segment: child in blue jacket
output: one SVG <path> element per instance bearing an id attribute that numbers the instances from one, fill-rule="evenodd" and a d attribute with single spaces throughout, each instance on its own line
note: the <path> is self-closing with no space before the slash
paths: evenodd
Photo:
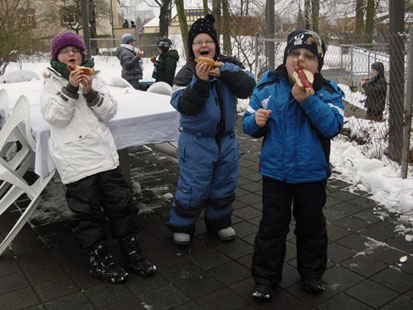
<path id="1" fill-rule="evenodd" d="M 326 182 L 330 172 L 329 161 L 330 139 L 339 133 L 343 125 L 344 109 L 342 102 L 342 93 L 335 83 L 324 79 L 320 73 L 326 49 L 324 42 L 317 33 L 307 30 L 297 30 L 289 34 L 284 54 L 284 62 L 274 71 L 265 73 L 255 89 L 243 120 L 243 131 L 254 137 L 264 137 L 260 159 L 260 172 L 263 176 L 262 196 L 263 200 L 263 214 L 255 241 L 251 272 L 257 286 L 251 296 L 263 300 L 271 298 L 277 285 L 281 281 L 282 271 L 286 249 L 286 239 L 291 218 L 291 208 L 296 222 L 295 230 L 297 251 L 297 268 L 303 280 L 304 290 L 314 294 L 320 293 L 325 289 L 322 279 L 327 260 L 327 240 L 326 222 L 322 209 L 326 201 Z M 314 74 L 313 95 L 300 89 L 293 79 L 294 61 L 297 57 L 304 68 Z"/>
<path id="2" fill-rule="evenodd" d="M 214 17 L 209 14 L 204 18 L 200 18 L 193 23 L 188 34 L 188 47 L 190 56 L 186 64 L 177 75 L 174 81 L 171 103 L 180 114 L 180 133 L 178 148 L 180 174 L 176 193 L 167 224 L 173 232 L 173 239 L 176 244 L 188 245 L 195 230 L 195 226 L 198 216 L 204 211 L 204 218 L 208 232 L 215 234 L 223 241 L 235 240 L 236 232 L 231 226 L 232 205 L 235 198 L 238 174 L 239 147 L 235 131 L 237 115 L 236 108 L 237 98 L 249 98 L 255 86 L 255 81 L 251 73 L 245 72 L 234 59 L 222 56 L 219 51 L 219 42 L 214 25 Z M 222 67 L 210 67 L 204 62 L 195 63 L 194 59 L 201 56 L 224 62 Z"/>

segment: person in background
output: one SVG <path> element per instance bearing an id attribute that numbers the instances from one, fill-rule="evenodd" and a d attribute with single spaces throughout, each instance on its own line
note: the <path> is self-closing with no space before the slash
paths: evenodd
<path id="1" fill-rule="evenodd" d="M 362 86 L 364 90 L 366 97 L 365 102 L 365 106 L 367 109 L 367 119 L 378 121 L 383 121 L 383 114 L 385 106 L 387 90 L 387 83 L 384 74 L 384 64 L 380 62 L 376 62 L 371 65 L 371 78 L 366 81 L 362 80 Z"/>
<path id="2" fill-rule="evenodd" d="M 214 25 L 215 18 L 209 14 L 204 18 L 200 18 L 193 23 L 188 34 L 188 42 L 189 58 L 186 64 L 179 72 L 175 78 L 171 100 L 171 104 L 180 114 L 180 133 L 178 145 L 178 152 L 180 175 L 178 181 L 175 198 L 171 208 L 167 224 L 173 233 L 173 240 L 176 244 L 188 245 L 195 230 L 195 223 L 203 210 L 207 232 L 218 236 L 223 241 L 235 240 L 236 232 L 231 226 L 232 205 L 234 201 L 239 168 L 239 146 L 235 131 L 237 115 L 236 108 L 237 98 L 249 98 L 255 86 L 255 80 L 252 74 L 245 71 L 235 59 L 221 56 L 217 34 Z M 200 56 L 223 61 L 223 67 L 211 67 L 205 62 L 196 63 L 194 59 Z"/>
<path id="3" fill-rule="evenodd" d="M 124 268 L 115 263 L 110 253 L 105 235 L 104 224 L 108 217 L 113 237 L 118 239 L 126 268 L 144 277 L 154 274 L 156 267 L 144 259 L 138 239 L 137 220 L 138 207 L 133 202 L 130 188 L 120 173 L 118 155 L 115 144 L 107 123 L 117 113 L 117 101 L 110 95 L 104 80 L 97 75 L 90 76 L 80 71 L 68 71 L 67 64 L 78 65 L 94 68 L 94 61 L 85 59 L 85 45 L 80 37 L 72 33 L 63 33 L 54 37 L 51 44 L 52 59 L 45 78 L 41 101 L 41 111 L 43 119 L 50 125 L 51 135 L 49 142 L 50 153 L 62 181 L 66 186 L 66 202 L 73 213 L 72 224 L 75 235 L 81 247 L 89 256 L 92 275 L 107 282 L 116 283 L 125 281 L 129 275 Z"/>
<path id="4" fill-rule="evenodd" d="M 304 288 L 308 293 L 317 294 L 325 290 L 322 278 L 327 265 L 327 246 L 328 242 L 325 217 L 322 210 L 326 201 L 326 185 L 330 172 L 329 159 L 330 139 L 339 133 L 343 125 L 344 117 L 343 94 L 335 82 L 325 80 L 321 74 L 326 47 L 324 42 L 317 33 L 307 30 L 296 30 L 288 35 L 283 62 L 275 71 L 266 72 L 257 84 L 243 119 L 243 131 L 255 138 L 264 137 L 260 157 L 259 169 L 262 176 L 262 196 L 263 202 L 262 217 L 255 240 L 251 271 L 256 284 L 252 296 L 263 301 L 272 298 L 275 289 L 281 280 L 286 248 L 286 241 L 292 212 L 294 216 L 297 254 L 297 268 L 302 278 Z M 301 90 L 293 78 L 294 62 L 297 58 L 303 67 L 314 75 L 314 94 Z"/>
<path id="5" fill-rule="evenodd" d="M 167 83 L 172 86 L 175 75 L 176 66 L 179 59 L 178 51 L 170 48 L 172 44 L 171 40 L 165 38 L 158 40 L 157 45 L 159 53 L 160 53 L 157 60 L 156 56 L 152 56 L 151 60 L 154 64 L 154 69 L 152 77 L 158 82 L 162 81 Z"/>
<path id="6" fill-rule="evenodd" d="M 118 48 L 116 52 L 116 56 L 119 60 L 122 67 L 122 71 L 121 76 L 126 80 L 136 89 L 141 89 L 141 86 L 139 84 L 139 80 L 142 79 L 143 71 L 142 67 L 143 63 L 142 58 L 144 54 L 142 50 L 136 48 L 136 40 L 131 34 L 127 33 L 120 38 L 122 43 Z"/>

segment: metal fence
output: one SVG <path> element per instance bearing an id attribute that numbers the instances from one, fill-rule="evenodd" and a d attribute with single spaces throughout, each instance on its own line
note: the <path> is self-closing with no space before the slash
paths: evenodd
<path id="1" fill-rule="evenodd" d="M 342 133 L 348 136 L 349 140 L 358 143 L 363 153 L 369 157 L 387 161 L 399 169 L 402 177 L 413 178 L 413 156 L 411 118 L 412 92 L 413 84 L 412 80 L 413 68 L 412 28 L 410 28 L 410 35 L 406 33 L 394 35 L 388 35 L 374 36 L 372 43 L 366 43 L 366 36 L 359 36 L 352 34 L 333 34 L 322 36 L 327 44 L 327 50 L 322 71 L 323 76 L 327 79 L 336 81 L 345 93 L 345 123 Z M 279 34 L 275 38 L 255 37 L 255 53 L 254 70 L 258 79 L 266 71 L 282 64 L 286 42 L 287 34 Z M 384 71 L 387 87 L 383 117 L 372 117 L 371 112 L 367 113 L 366 100 L 366 94 L 362 86 L 363 80 L 371 78 L 371 65 L 376 62 L 381 62 L 384 67 Z M 380 93 L 373 93 L 370 102 L 380 100 Z"/>

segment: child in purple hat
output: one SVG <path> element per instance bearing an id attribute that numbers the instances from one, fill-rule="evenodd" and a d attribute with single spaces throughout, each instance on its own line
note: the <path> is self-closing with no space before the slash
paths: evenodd
<path id="1" fill-rule="evenodd" d="M 63 33 L 54 37 L 51 44 L 51 59 L 41 98 L 41 113 L 46 122 L 50 125 L 51 135 L 49 143 L 50 153 L 61 178 L 67 189 L 66 197 L 67 203 L 73 214 L 71 223 L 76 237 L 82 249 L 88 253 L 91 266 L 91 275 L 111 283 L 117 283 L 125 281 L 128 275 L 124 268 L 115 263 L 109 251 L 103 225 L 107 217 L 110 222 L 112 235 L 119 240 L 124 260 L 124 267 L 144 277 L 154 274 L 156 267 L 143 258 L 139 242 L 136 219 L 138 210 L 133 201 L 130 187 L 124 180 L 120 172 L 117 150 L 107 122 L 115 116 L 117 111 L 117 102 L 109 93 L 106 83 L 97 75 L 90 76 L 80 71 L 68 71 L 67 64 L 94 67 L 93 60 L 85 60 L 85 44 L 80 37 L 72 33 Z"/>

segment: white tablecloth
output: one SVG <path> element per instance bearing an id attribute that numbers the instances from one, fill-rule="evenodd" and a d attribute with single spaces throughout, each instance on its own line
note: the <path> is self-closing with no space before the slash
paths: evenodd
<path id="1" fill-rule="evenodd" d="M 179 133 L 178 129 L 179 125 L 179 114 L 170 104 L 170 97 L 153 93 L 139 91 L 129 88 L 124 88 L 110 87 L 111 94 L 118 100 L 118 114 L 108 123 L 113 136 L 118 150 L 133 146 L 159 143 L 177 140 Z M 4 88 L 8 91 L 10 109 L 12 108 L 20 95 L 25 94 L 29 100 L 31 108 L 30 114 L 32 133 L 36 141 L 36 149 L 35 170 L 36 174 L 43 177 L 47 175 L 56 168 L 50 156 L 48 146 L 48 142 L 50 135 L 50 130 L 48 125 L 43 119 L 40 112 L 40 95 L 42 91 L 43 81 L 26 82 L 5 84 L 0 84 L 0 89 Z"/>

